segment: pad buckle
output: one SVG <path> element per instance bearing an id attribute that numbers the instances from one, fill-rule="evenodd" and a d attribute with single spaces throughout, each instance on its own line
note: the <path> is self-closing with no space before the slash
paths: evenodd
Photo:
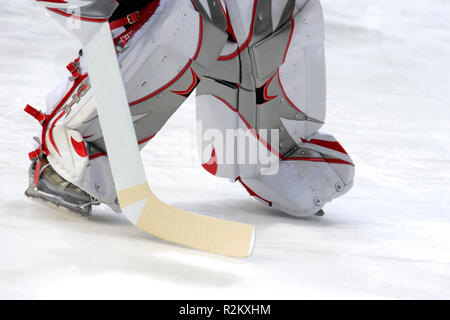
<path id="1" fill-rule="evenodd" d="M 127 15 L 127 20 L 130 25 L 131 25 L 139 21 L 140 17 L 140 15 L 139 11 L 137 11 L 131 14 Z"/>
<path id="2" fill-rule="evenodd" d="M 77 62 L 76 61 L 68 64 L 66 68 L 72 75 L 73 79 L 77 79 L 80 75 L 79 67 Z"/>
<path id="3" fill-rule="evenodd" d="M 43 153 L 41 147 L 37 148 L 37 149 L 33 151 L 28 154 L 29 155 L 29 159 L 33 161 L 33 160 L 37 160 L 37 159 L 41 158 L 41 157 Z"/>
<path id="4" fill-rule="evenodd" d="M 27 105 L 24 110 L 26 112 L 36 119 L 42 126 L 47 119 L 47 115 L 29 105 Z"/>

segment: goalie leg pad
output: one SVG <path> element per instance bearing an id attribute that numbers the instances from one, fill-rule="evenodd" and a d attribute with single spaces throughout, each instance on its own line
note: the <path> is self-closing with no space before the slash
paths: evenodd
<path id="1" fill-rule="evenodd" d="M 254 198 L 265 204 L 278 209 L 289 214 L 301 217 L 314 215 L 318 212 L 330 201 L 343 195 L 352 188 L 355 171 L 354 164 L 346 152 L 333 136 L 326 134 L 316 133 L 303 143 L 298 146 L 293 152 L 281 158 L 278 172 L 273 175 L 257 175 L 253 177 L 238 177 L 239 180 Z"/>
<path id="2" fill-rule="evenodd" d="M 64 126 L 54 126 L 52 125 L 45 135 L 48 147 L 49 152 L 47 158 L 49 162 L 55 170 L 63 176 L 66 180 L 75 182 L 82 177 L 89 163 L 89 161 L 84 139 L 78 131 L 69 129 Z"/>
<path id="3" fill-rule="evenodd" d="M 235 43 L 229 40 L 216 65 L 206 73 L 207 81 L 203 81 L 197 91 L 197 117 L 202 127 L 199 138 L 205 169 L 217 176 L 240 181 L 251 195 L 263 203 L 297 216 L 315 215 L 326 203 L 348 191 L 352 186 L 354 174 L 354 163 L 333 136 L 318 133 L 325 121 L 326 95 L 325 62 L 323 45 L 324 39 L 324 22 L 320 3 L 316 0 L 303 0 L 266 3 L 259 1 L 226 1 L 228 19 L 235 36 Z M 240 129 L 249 130 L 258 140 L 260 149 L 264 148 L 279 159 L 279 170 L 274 174 L 262 174 L 261 163 L 234 163 L 234 165 L 220 163 L 221 159 L 229 158 L 229 149 L 212 145 L 206 138 L 208 130 L 217 129 L 225 136 L 227 131 Z M 279 141 L 272 141 L 271 134 L 264 139 L 257 135 L 262 129 L 279 131 Z M 251 158 L 251 151 L 246 150 L 246 158 Z M 238 142 L 236 149 L 245 150 Z M 204 157 L 211 154 L 209 161 Z"/>
<path id="4" fill-rule="evenodd" d="M 157 133 L 170 117 L 194 90 L 200 82 L 205 71 L 215 63 L 226 41 L 226 33 L 216 27 L 200 15 L 194 8 L 190 1 L 175 2 L 171 1 L 161 1 L 161 5 L 152 17 L 127 44 L 119 57 L 120 64 L 126 90 L 131 109 L 138 141 L 146 142 Z M 95 136 L 87 140 L 100 150 L 105 151 L 104 141 Z"/>
<path id="5" fill-rule="evenodd" d="M 42 140 L 44 152 L 53 169 L 65 180 L 77 186 L 95 198 L 108 205 L 116 212 L 120 211 L 108 160 L 104 157 L 92 157 L 98 150 L 86 142 L 86 137 L 101 137 L 101 132 L 98 123 L 93 125 L 87 120 L 96 118 L 96 105 L 83 62 L 83 58 L 79 58 L 69 65 L 70 76 L 64 81 L 47 96 L 47 114 L 43 129 Z"/>
<path id="6" fill-rule="evenodd" d="M 142 147 L 156 134 L 169 118 L 194 90 L 199 83 L 205 71 L 215 63 L 226 41 L 226 33 L 216 27 L 197 12 L 189 1 L 178 2 L 168 1 L 160 1 L 160 5 L 149 20 L 143 24 L 123 46 L 118 55 L 132 113 L 137 136 Z M 71 78 L 65 81 L 48 96 L 47 113 L 51 114 L 49 124 L 44 129 L 43 141 L 51 164 L 62 177 L 118 211 L 115 190 L 97 115 L 95 102 L 88 78 L 83 55 L 69 68 Z M 75 146 L 79 147 L 86 146 L 87 157 L 83 157 L 81 163 Z M 72 143 L 72 136 L 76 144 Z"/>

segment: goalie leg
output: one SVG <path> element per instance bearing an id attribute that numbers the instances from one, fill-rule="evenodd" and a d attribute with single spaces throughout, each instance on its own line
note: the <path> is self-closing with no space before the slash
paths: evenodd
<path id="1" fill-rule="evenodd" d="M 203 127 L 200 144 L 204 167 L 212 174 L 238 182 L 258 201 L 292 215 L 302 216 L 323 215 L 322 209 L 327 202 L 342 195 L 350 189 L 353 183 L 354 165 L 347 153 L 333 136 L 319 132 L 325 121 L 326 92 L 324 46 L 324 27 L 322 11 L 318 0 L 276 1 L 269 2 L 257 1 L 237 1 L 228 0 L 226 8 L 228 22 L 229 40 L 215 67 L 207 73 L 207 81 L 203 81 L 197 91 L 197 118 Z M 250 161 L 261 150 L 270 153 L 278 170 L 269 171 L 258 157 L 256 164 Z M 238 138 L 239 134 L 231 135 L 235 148 L 227 148 L 230 135 L 227 131 L 245 131 L 249 139 L 259 146 L 251 151 L 248 143 Z M 211 129 L 220 131 L 219 137 L 227 137 L 224 143 L 209 133 Z M 274 140 L 270 134 L 263 138 L 262 130 L 279 132 Z M 244 164 L 239 159 L 247 159 Z"/>
<path id="2" fill-rule="evenodd" d="M 198 13 L 190 1 L 153 1 L 138 15 L 140 19 L 127 26 L 122 26 L 116 22 L 112 23 L 118 57 L 139 144 L 141 148 L 152 139 L 168 119 L 195 89 L 206 70 L 214 64 L 222 49 L 226 40 L 226 33 L 216 27 Z M 77 187 L 93 198 L 108 205 L 116 212 L 120 211 L 107 153 L 96 110 L 96 105 L 85 62 L 83 54 L 68 66 L 70 73 L 69 78 L 65 81 L 48 96 L 46 114 L 27 106 L 27 111 L 37 118 L 43 126 L 42 146 L 38 156 L 47 158 L 53 170 L 67 182 Z"/>

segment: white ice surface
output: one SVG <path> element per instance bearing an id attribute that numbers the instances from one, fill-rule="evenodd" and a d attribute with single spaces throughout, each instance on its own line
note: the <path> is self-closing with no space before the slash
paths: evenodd
<path id="1" fill-rule="evenodd" d="M 173 205 L 205 214 L 255 224 L 257 231 L 256 246 L 253 257 L 246 259 L 231 259 L 174 246 L 142 233 L 120 216 L 103 207 L 96 209 L 92 218 L 85 220 L 28 200 L 22 195 L 27 184 L 28 152 L 31 147 L 30 139 L 39 127 L 34 119 L 21 112 L 26 103 L 43 108 L 46 93 L 61 80 L 66 63 L 76 56 L 78 45 L 28 0 L 0 0 L 0 193 L 0 298 L 395 298 L 450 298 L 450 105 L 449 101 L 450 49 L 450 2 L 446 0 L 357 0 L 323 0 L 327 28 L 328 110 L 326 129 L 335 135 L 355 159 L 357 170 L 356 186 L 349 194 L 327 206 L 324 218 L 294 219 L 264 207 L 248 196 L 241 186 L 210 176 L 196 163 L 194 139 L 194 107 L 192 99 L 182 107 L 144 152 L 146 166 L 151 185 L 159 197 Z"/>

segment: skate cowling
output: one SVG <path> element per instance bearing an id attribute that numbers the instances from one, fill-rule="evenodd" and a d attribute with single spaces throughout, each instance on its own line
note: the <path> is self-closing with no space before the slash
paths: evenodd
<path id="1" fill-rule="evenodd" d="M 25 192 L 25 195 L 30 198 L 35 199 L 53 206 L 66 208 L 67 210 L 83 217 L 89 217 L 92 212 L 92 205 L 100 203 L 88 194 L 79 188 L 60 177 L 52 167 L 48 164 L 42 166 L 41 163 L 43 160 L 43 155 L 33 159 L 32 160 L 29 170 L 29 185 Z"/>
<path id="2" fill-rule="evenodd" d="M 236 257 L 246 257 L 252 254 L 254 244 L 255 234 L 254 228 L 249 225 L 207 217 L 177 209 L 162 202 L 152 193 L 147 181 L 141 157 L 125 90 L 108 21 L 118 4 L 116 0 L 100 0 L 80 1 L 76 0 L 58 1 L 35 0 L 59 23 L 84 45 L 83 50 L 89 72 L 89 77 L 97 104 L 97 110 L 120 206 L 124 215 L 134 224 L 144 231 L 165 240 L 185 246 L 214 253 Z"/>

